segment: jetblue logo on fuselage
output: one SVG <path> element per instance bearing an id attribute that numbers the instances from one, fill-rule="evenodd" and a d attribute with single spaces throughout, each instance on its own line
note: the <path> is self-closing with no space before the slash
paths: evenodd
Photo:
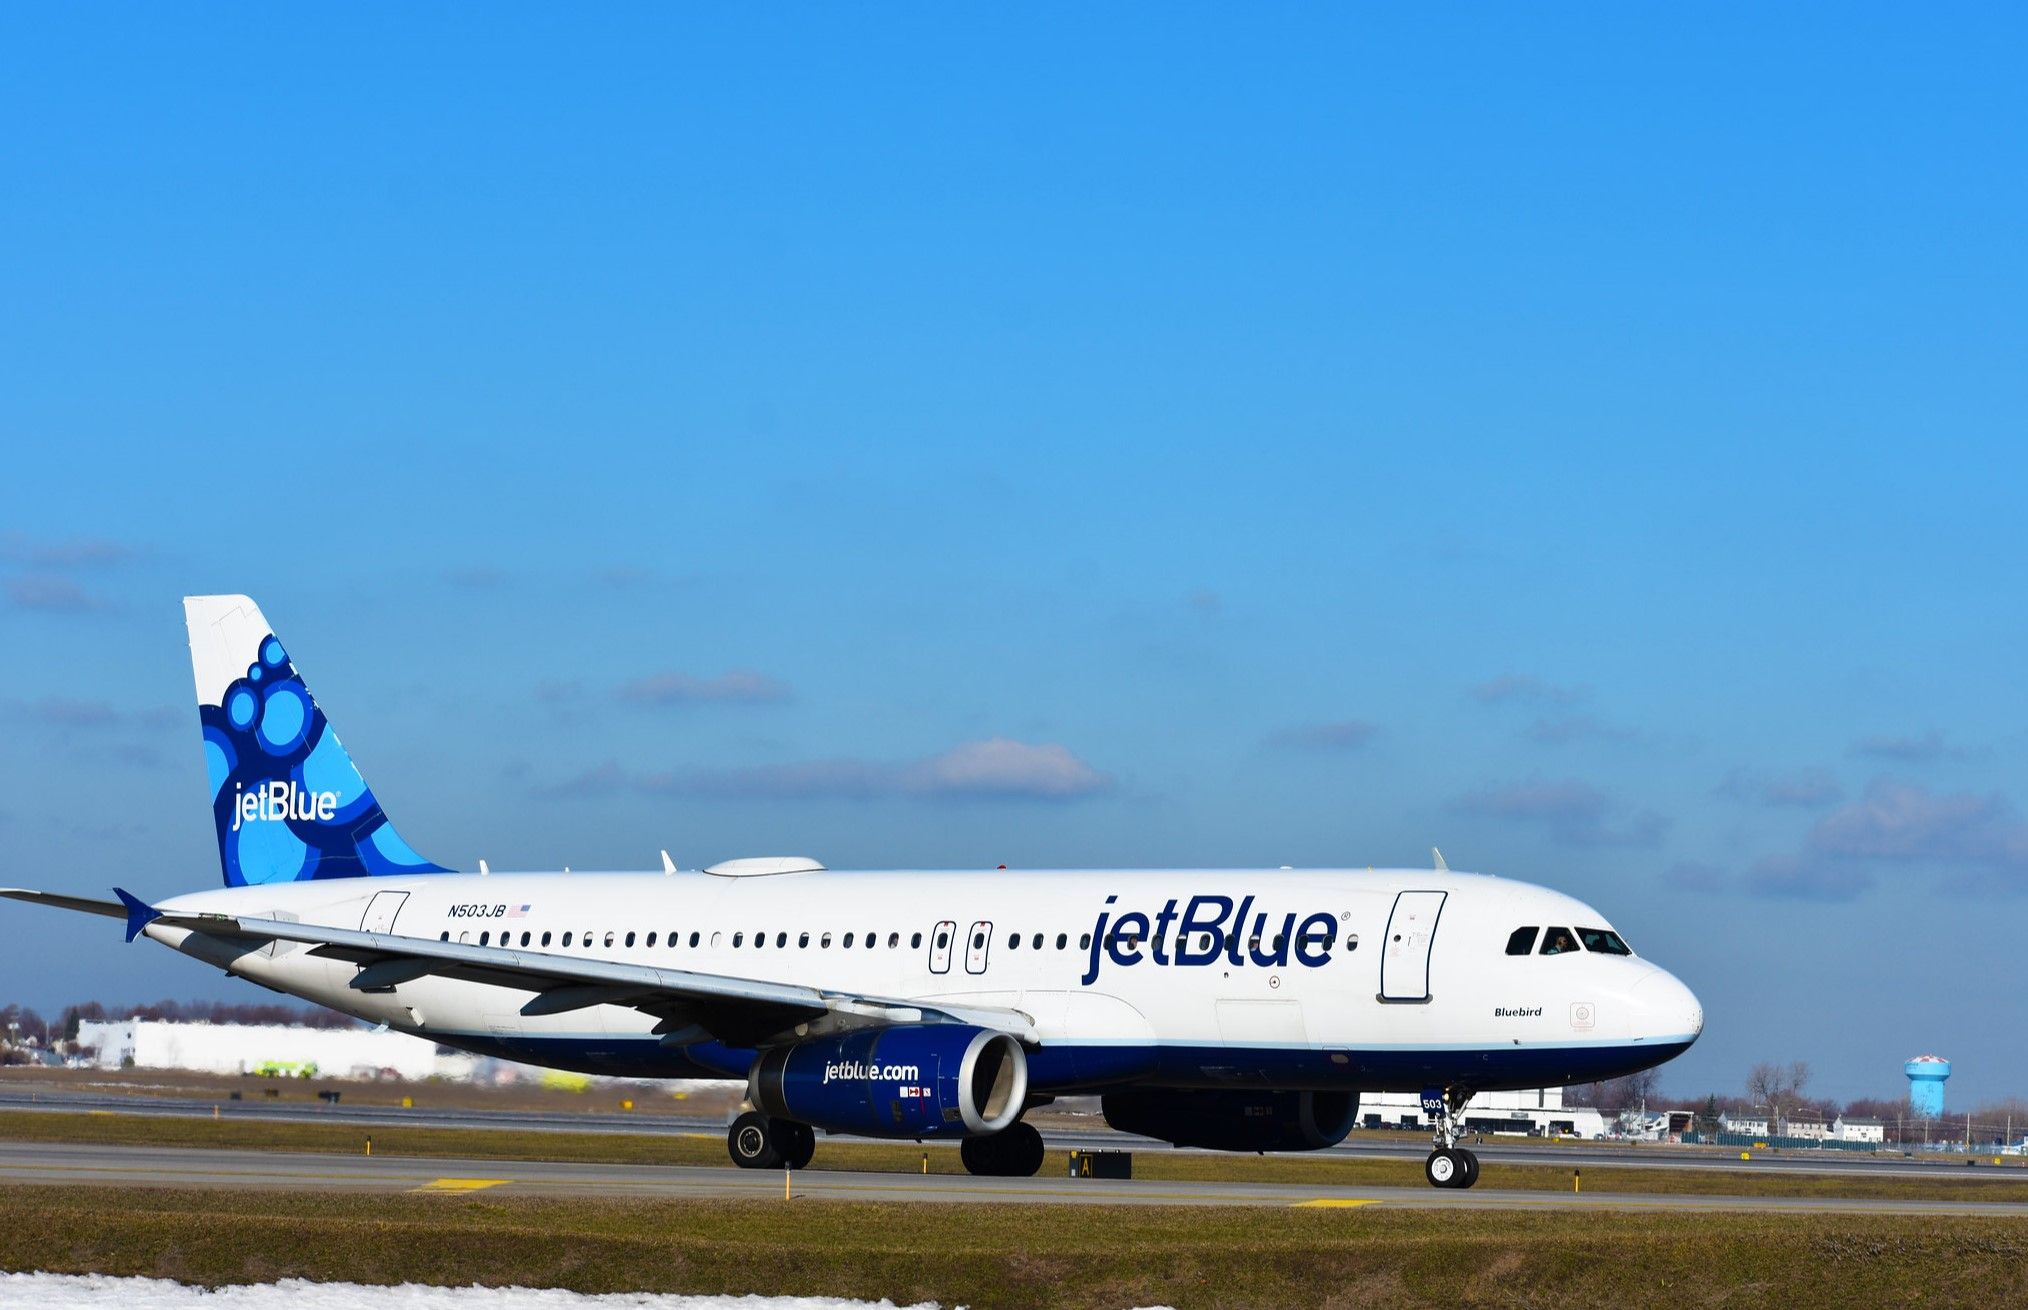
<path id="1" fill-rule="evenodd" d="M 332 791 L 311 791 L 299 788 L 290 780 L 273 780 L 247 791 L 242 784 L 234 793 L 232 831 L 238 832 L 245 822 L 272 820 L 318 822 L 331 822 L 337 809 L 338 795 Z"/>
<path id="2" fill-rule="evenodd" d="M 1249 895 L 1238 902 L 1221 895 L 1192 896 L 1179 912 L 1179 900 L 1169 898 L 1157 913 L 1101 911 L 1091 937 L 1087 969 L 1080 982 L 1086 987 L 1095 982 L 1105 961 L 1124 968 L 1147 962 L 1162 966 L 1206 967 L 1222 962 L 1231 967 L 1286 967 L 1292 962 L 1312 968 L 1327 964 L 1336 934 L 1336 917 L 1330 912 L 1316 912 L 1299 921 L 1296 913 L 1287 913 L 1271 928 L 1269 912 L 1254 913 L 1255 898 Z M 1118 898 L 1110 895 L 1104 904 L 1111 907 Z"/>

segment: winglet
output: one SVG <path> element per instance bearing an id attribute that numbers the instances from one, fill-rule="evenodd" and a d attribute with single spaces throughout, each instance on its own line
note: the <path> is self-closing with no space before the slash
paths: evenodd
<path id="1" fill-rule="evenodd" d="M 161 912 L 123 889 L 115 887 L 114 892 L 126 909 L 126 941 L 131 942 L 151 923 L 162 917 Z"/>

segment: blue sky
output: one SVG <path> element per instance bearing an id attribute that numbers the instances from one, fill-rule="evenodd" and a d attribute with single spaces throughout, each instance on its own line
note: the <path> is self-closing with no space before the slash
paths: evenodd
<path id="1" fill-rule="evenodd" d="M 257 595 L 405 836 L 454 865 L 629 867 L 793 850 L 843 866 L 1419 864 L 1440 844 L 1452 864 L 1546 882 L 1592 900 L 1707 1001 L 1707 1037 L 1663 1078 L 1672 1092 L 1735 1091 L 1756 1059 L 1810 1060 L 1820 1094 L 1895 1094 L 1908 1055 L 1952 1056 L 1954 1102 L 2028 1091 L 2018 925 L 2028 897 L 2028 723 L 2021 686 L 2028 183 L 2017 11 L 1710 8 L 1691 23 L 1624 7 L 737 10 L 359 7 L 327 12 L 136 8 L 0 14 L 0 677 L 0 855 L 11 882 L 167 894 L 216 877 L 177 597 L 209 590 Z M 0 988 L 33 1003 L 230 995 L 243 984 L 21 907 Z"/>

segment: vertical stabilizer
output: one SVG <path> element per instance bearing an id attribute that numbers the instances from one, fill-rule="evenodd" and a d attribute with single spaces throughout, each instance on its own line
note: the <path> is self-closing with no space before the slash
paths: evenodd
<path id="1" fill-rule="evenodd" d="M 447 872 L 415 852 L 396 832 L 308 690 L 285 649 L 253 601 L 245 596 L 198 596 L 184 601 L 210 790 L 225 882 L 229 886 L 326 878 Z"/>

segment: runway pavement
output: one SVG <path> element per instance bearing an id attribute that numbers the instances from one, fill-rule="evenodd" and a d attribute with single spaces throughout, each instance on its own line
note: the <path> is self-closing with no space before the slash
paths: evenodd
<path id="1" fill-rule="evenodd" d="M 683 1167 L 353 1156 L 257 1151 L 0 1142 L 0 1183 L 134 1188 L 138 1186 L 464 1195 L 471 1193 L 669 1199 L 783 1199 L 785 1174 L 723 1167 Z M 810 1170 L 786 1179 L 792 1201 L 852 1200 L 924 1202 L 1355 1208 L 1377 1205 L 1418 1208 L 1958 1215 L 2028 1217 L 2028 1203 L 1534 1192 L 1482 1188 L 1458 1192 L 1427 1188 L 1360 1188 L 1134 1180 L 1004 1179 Z"/>
<path id="2" fill-rule="evenodd" d="M 367 1127 L 397 1125 L 531 1132 L 670 1134 L 723 1133 L 723 1118 L 646 1113 L 562 1111 L 510 1111 L 419 1106 L 326 1105 L 309 1101 L 225 1100 L 52 1089 L 0 1088 L 0 1110 L 91 1112 L 211 1118 L 214 1104 L 224 1116 L 252 1121 L 312 1122 Z M 1490 1137 L 1469 1142 L 1484 1161 L 1544 1164 L 1573 1168 L 1611 1167 L 1777 1171 L 1864 1177 L 1957 1177 L 1993 1167 L 1984 1156 L 1942 1161 L 1890 1153 L 1808 1151 L 1752 1152 L 1752 1160 L 1740 1161 L 1738 1151 L 1675 1147 L 1658 1144 L 1573 1144 Z M 1039 1125 L 1050 1148 L 1171 1151 L 1166 1144 L 1115 1132 L 1098 1123 L 1084 1128 L 1045 1120 Z M 1411 1132 L 1360 1130 L 1326 1154 L 1421 1160 L 1430 1147 L 1426 1134 Z"/>

